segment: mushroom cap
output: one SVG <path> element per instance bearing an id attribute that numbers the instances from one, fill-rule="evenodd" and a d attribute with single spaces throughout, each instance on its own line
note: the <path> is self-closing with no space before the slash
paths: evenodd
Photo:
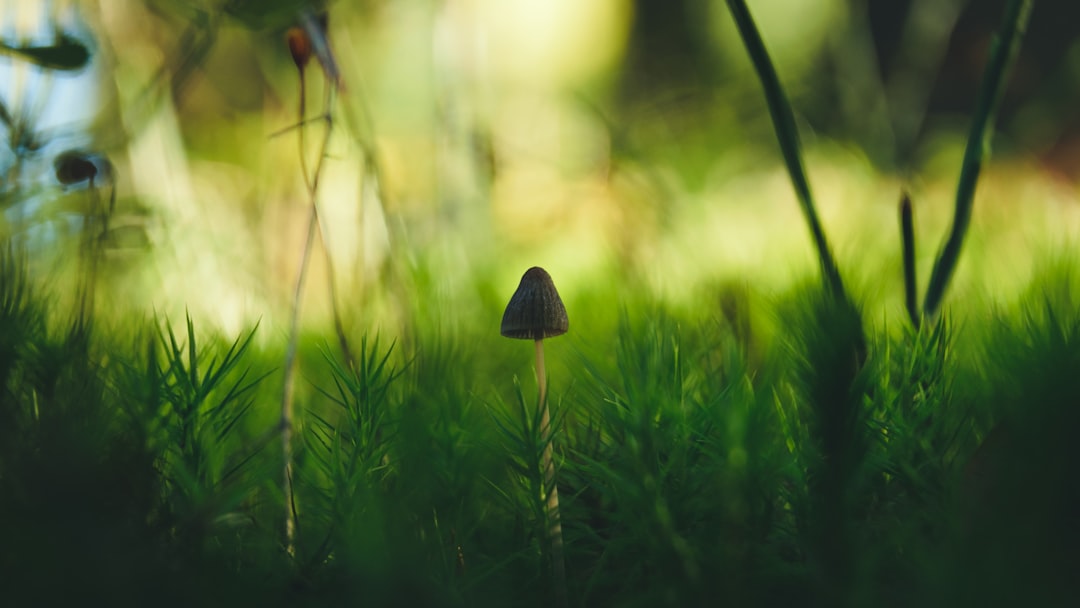
<path id="1" fill-rule="evenodd" d="M 511 338 L 537 340 L 560 335 L 567 332 L 569 324 L 565 308 L 550 276 L 545 270 L 539 267 L 533 267 L 525 272 L 516 291 L 511 298 L 505 310 L 501 325 L 501 335 Z"/>

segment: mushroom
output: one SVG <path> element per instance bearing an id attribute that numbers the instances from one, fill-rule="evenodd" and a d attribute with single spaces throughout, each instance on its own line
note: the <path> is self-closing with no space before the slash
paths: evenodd
<path id="1" fill-rule="evenodd" d="M 542 431 L 547 434 L 548 414 L 546 403 L 546 377 L 544 364 L 543 339 L 564 334 L 568 329 L 568 317 L 564 306 L 550 276 L 543 268 L 533 267 L 526 271 L 506 308 L 502 319 L 500 332 L 504 337 L 534 340 L 536 349 L 537 371 L 542 412 Z"/>
<path id="2" fill-rule="evenodd" d="M 563 543 L 559 513 L 558 494 L 553 460 L 549 410 L 546 401 L 546 376 L 544 362 L 543 339 L 558 336 L 567 332 L 569 324 L 565 308 L 549 274 L 541 267 L 532 267 L 526 271 L 505 310 L 501 325 L 501 335 L 509 338 L 534 340 L 536 353 L 536 368 L 539 390 L 539 407 L 541 412 L 540 431 L 544 446 L 542 460 L 544 471 L 544 485 L 547 490 L 546 511 L 548 518 L 557 605 L 563 607 L 567 605 Z"/>
<path id="3" fill-rule="evenodd" d="M 505 310 L 501 326 L 501 335 L 511 338 L 541 340 L 547 337 L 554 337 L 565 333 L 568 329 L 568 320 L 565 308 L 549 274 L 541 267 L 532 267 L 524 274 L 518 287 Z"/>

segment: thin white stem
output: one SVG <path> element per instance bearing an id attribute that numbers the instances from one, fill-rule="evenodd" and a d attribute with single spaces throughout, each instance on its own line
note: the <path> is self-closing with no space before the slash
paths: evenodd
<path id="1" fill-rule="evenodd" d="M 557 608 L 566 608 L 568 604 L 562 530 L 559 509 L 558 493 L 553 455 L 552 432 L 547 397 L 546 374 L 544 362 L 543 339 L 535 339 L 536 367 L 539 390 L 539 406 L 541 410 L 540 432 L 544 447 L 542 457 L 542 462 L 544 469 L 544 487 L 547 492 L 546 510 L 549 540 L 551 545 L 552 568 Z"/>
<path id="2" fill-rule="evenodd" d="M 309 216 L 308 227 L 293 296 L 293 308 L 290 325 L 289 341 L 287 347 L 285 359 L 281 421 L 282 444 L 284 465 L 283 478 L 284 501 L 286 507 L 285 530 L 285 547 L 290 556 L 294 554 L 295 528 L 295 514 L 292 481 L 292 463 L 291 444 L 293 420 L 293 406 L 295 371 L 295 362 L 297 354 L 302 295 L 317 222 L 317 214 L 313 205 Z"/>
<path id="3" fill-rule="evenodd" d="M 319 225 L 317 202 L 318 183 L 330 136 L 332 123 L 329 118 L 332 101 L 332 87 L 326 96 L 325 113 L 327 120 L 317 160 L 313 171 L 309 170 L 306 160 L 304 128 L 299 129 L 298 138 L 300 164 L 311 205 L 304 244 L 293 295 L 293 305 L 283 373 L 283 391 L 280 422 L 283 456 L 283 492 L 286 511 L 284 530 L 285 548 L 289 555 L 294 555 L 297 516 L 292 478 L 292 452 L 291 448 L 294 414 L 294 394 L 295 372 L 300 325 L 302 297 L 313 244 Z M 300 69 L 300 93 L 299 110 L 301 119 L 306 107 L 306 87 L 303 69 Z"/>

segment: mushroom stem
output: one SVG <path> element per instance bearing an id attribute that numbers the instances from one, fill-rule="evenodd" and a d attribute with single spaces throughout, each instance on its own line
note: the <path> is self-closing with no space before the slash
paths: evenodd
<path id="1" fill-rule="evenodd" d="M 555 477 L 555 468 L 553 460 L 553 443 L 549 409 L 547 403 L 546 374 L 544 362 L 543 339 L 538 337 L 535 341 L 536 357 L 536 368 L 539 390 L 539 405 L 541 413 L 540 432 L 544 447 L 542 455 L 542 464 L 544 468 L 544 487 L 547 493 L 546 510 L 549 540 L 551 544 L 551 555 L 557 607 L 564 608 L 568 605 L 565 566 L 557 484 Z"/>
<path id="2" fill-rule="evenodd" d="M 536 369 L 539 389 L 540 437 L 543 443 L 542 458 L 543 476 L 541 484 L 544 495 L 544 513 L 548 536 L 551 546 L 552 574 L 556 607 L 566 608 L 568 604 L 567 598 L 565 564 L 555 467 L 553 460 L 553 436 L 547 400 L 546 374 L 544 365 L 543 338 L 565 334 L 570 327 L 565 308 L 549 274 L 541 267 L 532 267 L 526 271 L 504 312 L 500 328 L 501 335 L 509 338 L 534 340 L 536 352 Z"/>

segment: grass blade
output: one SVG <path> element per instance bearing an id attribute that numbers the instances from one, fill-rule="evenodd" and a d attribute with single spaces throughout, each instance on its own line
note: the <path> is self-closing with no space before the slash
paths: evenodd
<path id="1" fill-rule="evenodd" d="M 794 115 L 761 37 L 743 0 L 726 0 L 738 30 L 763 87 L 768 107 L 787 169 L 815 243 L 827 286 L 837 295 L 844 293 L 840 275 L 817 215 L 809 185 L 803 166 L 799 140 Z"/>
<path id="2" fill-rule="evenodd" d="M 900 209 L 901 221 L 902 250 L 905 296 L 905 305 L 913 327 L 918 328 L 920 324 L 920 314 L 918 309 L 915 258 L 915 240 L 913 224 L 913 211 L 909 193 L 903 192 Z"/>
<path id="3" fill-rule="evenodd" d="M 928 318 L 936 316 L 946 289 L 955 269 L 967 229 L 970 223 L 974 193 L 983 161 L 989 151 L 990 139 L 993 133 L 992 120 L 1005 85 L 1006 78 L 1021 42 L 1032 7 L 1032 0 L 1010 0 L 1001 29 L 994 41 L 977 100 L 973 119 L 962 164 L 956 197 L 954 219 L 949 235 L 934 266 L 924 301 L 923 309 Z"/>

